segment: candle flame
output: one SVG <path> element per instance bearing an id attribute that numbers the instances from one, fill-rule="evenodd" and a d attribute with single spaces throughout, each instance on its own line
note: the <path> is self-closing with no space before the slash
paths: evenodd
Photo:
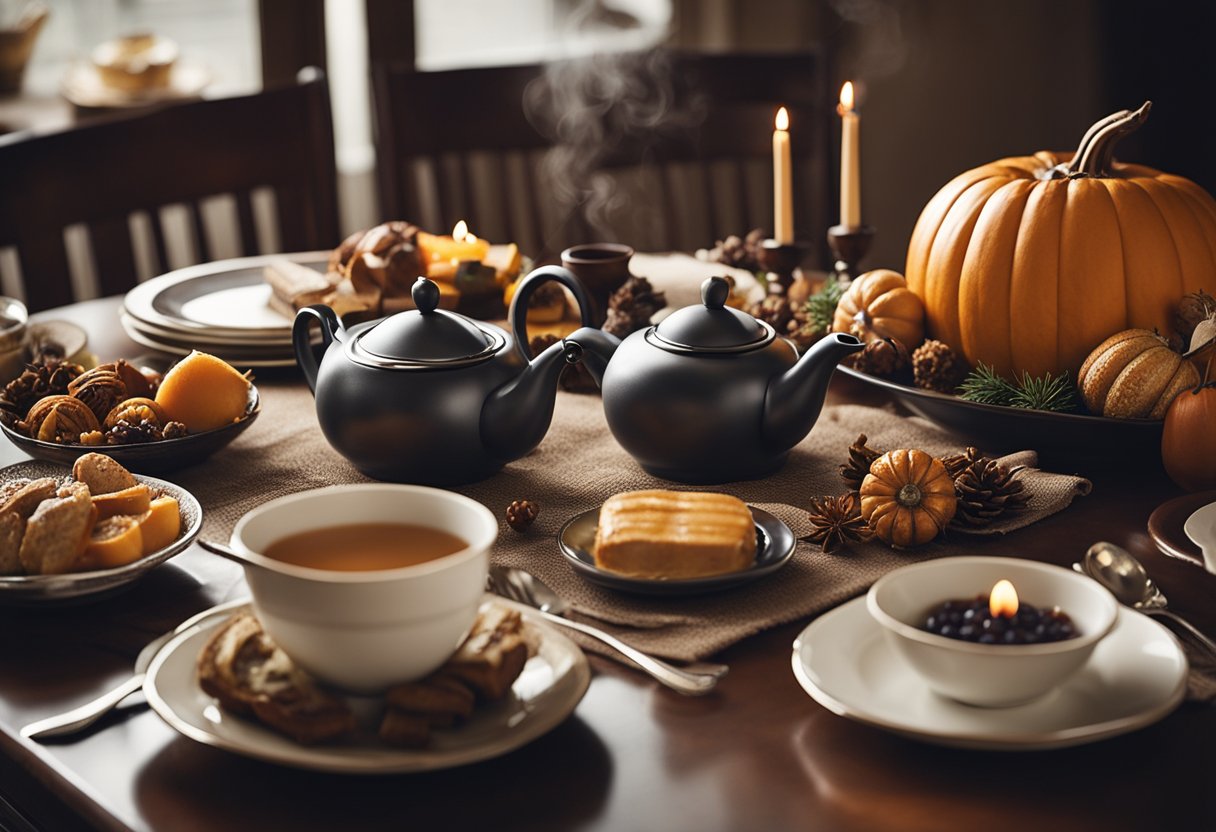
<path id="1" fill-rule="evenodd" d="M 789 116 L 786 108 L 782 105 L 777 112 L 775 119 L 775 129 L 779 131 L 787 131 L 789 128 Z"/>
<path id="2" fill-rule="evenodd" d="M 457 241 L 464 241 L 468 233 L 468 227 L 466 222 L 462 219 L 456 223 L 453 229 L 452 234 L 453 239 Z"/>
<path id="3" fill-rule="evenodd" d="M 854 89 L 852 81 L 846 81 L 842 87 L 839 101 L 841 113 L 850 112 L 854 109 Z"/>
<path id="4" fill-rule="evenodd" d="M 1010 581 L 1002 579 L 996 583 L 991 592 L 989 606 L 990 612 L 993 617 L 1005 617 L 1010 618 L 1017 612 L 1019 604 L 1017 593 L 1014 587 Z"/>

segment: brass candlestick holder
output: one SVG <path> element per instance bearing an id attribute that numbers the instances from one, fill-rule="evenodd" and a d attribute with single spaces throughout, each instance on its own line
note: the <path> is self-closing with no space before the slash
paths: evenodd
<path id="1" fill-rule="evenodd" d="M 876 230 L 870 226 L 854 226 L 836 225 L 828 229 L 827 236 L 828 243 L 833 253 L 835 262 L 833 272 L 834 278 L 845 283 L 859 274 L 858 265 L 868 252 Z"/>
<path id="2" fill-rule="evenodd" d="M 761 264 L 768 275 L 768 290 L 770 294 L 788 295 L 791 288 L 801 277 L 800 267 L 812 247 L 807 241 L 798 241 L 783 243 L 773 239 L 767 239 L 761 242 Z"/>

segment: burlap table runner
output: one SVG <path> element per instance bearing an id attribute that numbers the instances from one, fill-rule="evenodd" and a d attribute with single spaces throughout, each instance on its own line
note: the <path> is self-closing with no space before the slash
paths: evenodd
<path id="1" fill-rule="evenodd" d="M 457 489 L 489 507 L 501 519 L 511 500 L 528 499 L 540 505 L 539 519 L 522 535 L 503 523 L 492 561 L 531 570 L 583 614 L 618 625 L 617 632 L 642 649 L 676 659 L 703 658 L 768 627 L 817 614 L 861 593 L 884 572 L 916 560 L 962 553 L 968 544 L 958 535 L 909 551 L 895 552 L 880 543 L 867 544 L 845 554 L 824 555 L 817 545 L 799 542 L 793 559 L 780 571 L 753 584 L 721 593 L 691 597 L 646 598 L 598 588 L 575 576 L 557 549 L 555 537 L 562 524 L 574 515 L 597 506 L 617 491 L 673 486 L 644 473 L 610 436 L 598 397 L 560 393 L 551 430 L 538 449 L 486 481 Z M 368 480 L 329 447 L 318 427 L 312 396 L 301 383 L 260 383 L 263 405 L 259 421 L 232 445 L 207 462 L 181 472 L 175 478 L 198 497 L 205 509 L 204 537 L 226 540 L 239 517 L 260 502 L 309 488 Z M 826 408 L 811 435 L 794 450 L 784 470 L 764 480 L 730 484 L 717 488 L 779 515 L 800 537 L 809 531 L 804 510 L 791 505 L 817 495 L 843 493 L 837 469 L 848 446 L 861 431 L 879 448 L 916 447 L 938 454 L 959 448 L 948 433 L 920 419 L 902 418 L 885 410 L 851 405 Z M 1027 470 L 1020 475 L 1033 495 L 1028 511 L 1003 531 L 1063 509 L 1076 495 L 1088 492 L 1089 482 L 1078 478 Z"/>

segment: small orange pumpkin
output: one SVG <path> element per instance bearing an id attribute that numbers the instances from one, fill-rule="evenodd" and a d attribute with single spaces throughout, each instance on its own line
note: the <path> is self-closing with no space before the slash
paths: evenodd
<path id="1" fill-rule="evenodd" d="M 866 342 L 892 338 L 898 340 L 909 352 L 919 346 L 924 336 L 924 307 L 920 298 L 910 291 L 903 276 L 893 270 L 879 269 L 862 274 L 853 281 L 839 302 L 833 320 L 832 331 L 852 334 Z"/>
<path id="2" fill-rule="evenodd" d="M 958 506 L 954 482 L 942 462 L 924 451 L 900 449 L 886 453 L 874 461 L 860 487 L 861 515 L 879 538 L 893 546 L 906 547 L 925 543 L 936 537 L 952 519 Z"/>
<path id="3" fill-rule="evenodd" d="M 1178 395 L 1170 406 L 1165 418 L 1162 441 L 1162 460 L 1167 473 L 1176 484 L 1190 492 L 1216 488 L 1216 381 L 1207 381 L 1213 366 L 1209 362 L 1204 382 L 1193 390 Z"/>
<path id="4" fill-rule="evenodd" d="M 1199 385 L 1199 374 L 1193 364 L 1171 349 L 1165 339 L 1153 332 L 1141 329 L 1129 329 L 1109 337 L 1090 353 L 1078 373 L 1077 385 L 1090 412 L 1108 417 L 1162 419 L 1177 394 Z"/>

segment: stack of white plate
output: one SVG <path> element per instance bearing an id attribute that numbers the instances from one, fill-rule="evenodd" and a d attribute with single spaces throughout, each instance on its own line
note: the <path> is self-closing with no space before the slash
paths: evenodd
<path id="1" fill-rule="evenodd" d="M 142 283 L 126 295 L 121 323 L 131 339 L 144 346 L 174 355 L 187 355 L 195 349 L 210 353 L 234 365 L 249 367 L 289 366 L 295 363 L 291 334 L 293 321 L 270 306 L 271 288 L 262 275 L 266 265 L 286 259 L 324 272 L 328 251 L 299 253 L 268 255 L 219 261 L 180 269 Z"/>

